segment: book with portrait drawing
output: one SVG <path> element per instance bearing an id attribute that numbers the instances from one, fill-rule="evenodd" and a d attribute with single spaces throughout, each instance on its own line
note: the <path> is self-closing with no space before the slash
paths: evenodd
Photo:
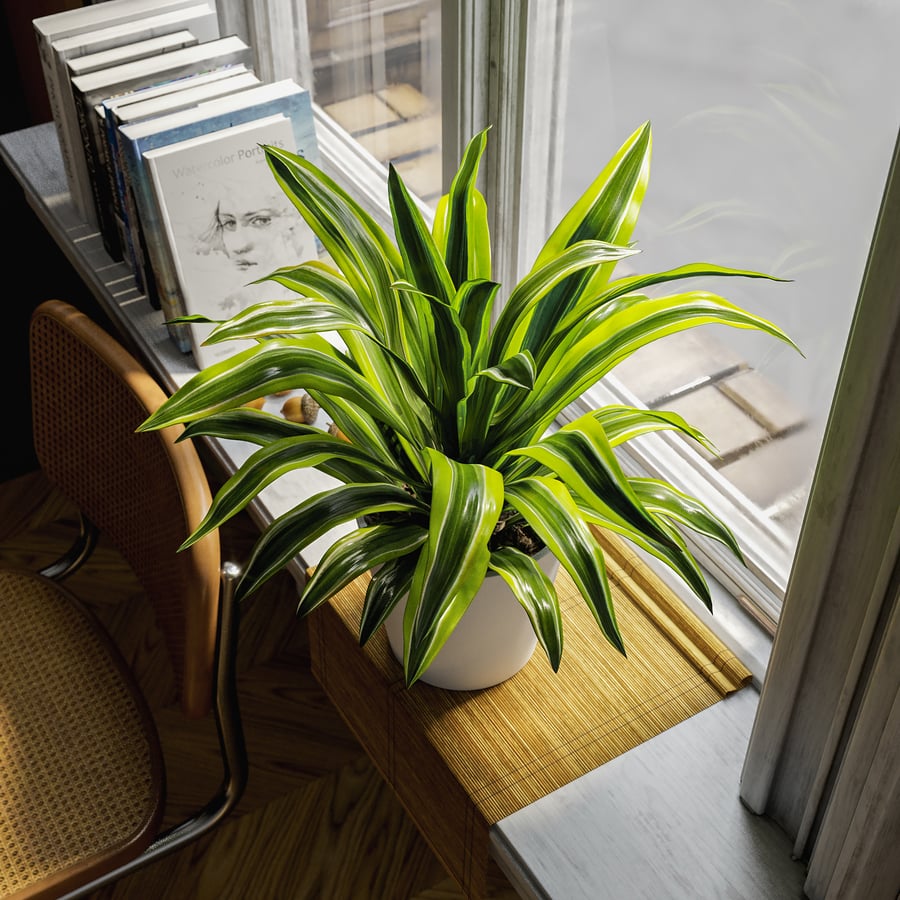
<path id="1" fill-rule="evenodd" d="M 106 152 L 113 195 L 113 211 L 120 233 L 128 265 L 132 270 L 137 290 L 146 295 L 155 309 L 161 309 L 151 266 L 146 261 L 146 246 L 140 221 L 136 214 L 133 198 L 125 183 L 122 167 L 122 157 L 118 144 L 119 126 L 141 121 L 195 106 L 203 101 L 226 95 L 261 83 L 259 78 L 245 64 L 231 64 L 204 72 L 108 98 L 102 103 L 106 125 Z"/>
<path id="2" fill-rule="evenodd" d="M 148 259 L 153 271 L 162 310 L 168 320 L 185 312 L 169 249 L 163 233 L 153 188 L 144 159 L 146 152 L 192 138 L 210 134 L 268 116 L 282 114 L 289 120 L 293 133 L 296 153 L 318 163 L 318 151 L 311 100 L 308 91 L 289 78 L 248 88 L 233 94 L 203 102 L 192 108 L 120 126 L 119 140 L 126 183 L 131 191 L 144 234 Z M 170 326 L 170 335 L 183 352 L 191 351 L 189 330 L 179 326 Z"/>
<path id="3" fill-rule="evenodd" d="M 84 222 L 97 225 L 87 168 L 70 81 L 68 61 L 182 29 L 190 30 L 199 42 L 220 37 L 215 0 L 105 0 L 105 2 L 78 6 L 35 18 L 32 23 L 51 114 L 59 141 L 64 170 L 72 203 Z"/>
<path id="4" fill-rule="evenodd" d="M 185 312 L 204 315 L 215 320 L 224 320 L 257 301 L 292 296 L 282 287 L 270 281 L 257 286 L 251 283 L 285 265 L 298 264 L 318 257 L 313 232 L 282 190 L 269 167 L 261 145 L 266 144 L 297 152 L 292 122 L 282 113 L 144 152 L 144 157 L 158 206 L 163 233 L 171 254 Z M 190 324 L 192 352 L 200 370 L 249 346 L 249 342 L 228 341 L 204 347 L 203 342 L 213 325 Z"/>

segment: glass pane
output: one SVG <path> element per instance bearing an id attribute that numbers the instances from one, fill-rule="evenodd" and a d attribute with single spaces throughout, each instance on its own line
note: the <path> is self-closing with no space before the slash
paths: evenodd
<path id="1" fill-rule="evenodd" d="M 605 0 L 571 0 L 570 52 L 562 191 L 557 210 L 567 209 L 619 145 L 645 119 L 653 123 L 654 153 L 649 189 L 634 237 L 644 250 L 633 262 L 640 271 L 655 271 L 699 260 L 763 271 L 792 280 L 785 284 L 733 279 L 704 280 L 702 285 L 779 324 L 798 343 L 806 358 L 769 337 L 712 325 L 659 342 L 615 369 L 615 378 L 644 404 L 673 409 L 706 432 L 724 455 L 707 462 L 787 534 L 793 549 L 834 388 L 900 120 L 900 54 L 900 4 L 871 0 L 833 0 L 829 3 L 641 0 L 627 4 Z"/>
<path id="2" fill-rule="evenodd" d="M 415 2 L 394 2 L 383 0 L 307 0 L 307 13 L 315 102 L 381 163 L 393 162 L 410 190 L 426 202 L 441 196 L 440 47 L 440 0 L 419 0 Z"/>

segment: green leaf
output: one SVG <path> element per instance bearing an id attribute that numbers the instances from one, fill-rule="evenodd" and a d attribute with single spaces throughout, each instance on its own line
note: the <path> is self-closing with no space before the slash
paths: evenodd
<path id="1" fill-rule="evenodd" d="M 402 490 L 391 485 L 359 484 L 341 486 L 332 490 L 321 492 L 305 500 L 270 524 L 255 544 L 238 586 L 237 595 L 241 598 L 248 596 L 300 554 L 308 544 L 345 522 L 354 521 L 372 512 L 392 510 L 409 512 L 417 509 L 407 496 L 405 501 Z M 327 569 L 327 551 L 317 567 L 317 573 Z M 409 528 L 422 532 L 423 540 L 425 535 L 424 527 L 411 524 Z M 383 526 L 388 531 L 394 530 L 401 532 L 404 528 L 393 526 Z M 377 558 L 371 565 L 385 561 Z"/>
<path id="2" fill-rule="evenodd" d="M 423 292 L 449 304 L 455 293 L 455 288 L 445 263 L 424 220 L 397 171 L 391 163 L 388 176 L 388 191 L 397 242 L 404 262 L 407 278 Z"/>
<path id="3" fill-rule="evenodd" d="M 286 438 L 266 446 L 252 454 L 218 491 L 205 517 L 195 531 L 183 544 L 183 548 L 189 546 L 239 512 L 266 487 L 284 475 L 299 468 L 314 467 L 345 482 L 368 484 L 368 495 L 374 494 L 369 483 L 382 483 L 389 495 L 405 502 L 405 508 L 412 506 L 410 495 L 401 489 L 405 478 L 401 471 L 385 467 L 365 450 L 328 434 L 319 431 L 315 433 Z"/>
<path id="4" fill-rule="evenodd" d="M 435 236 L 438 247 L 443 250 L 448 270 L 455 286 L 461 286 L 465 281 L 477 279 L 490 279 L 491 271 L 489 233 L 487 223 L 487 212 L 483 197 L 475 187 L 480 160 L 486 146 L 487 128 L 477 134 L 469 141 L 457 172 L 451 184 L 447 200 L 439 204 L 435 219 Z"/>
<path id="5" fill-rule="evenodd" d="M 628 244 L 638 217 L 649 179 L 652 144 L 650 122 L 645 122 L 632 133 L 593 182 L 560 222 L 537 257 L 534 268 L 540 267 L 560 255 L 564 248 L 583 240 L 597 240 L 624 246 Z M 615 265 L 614 261 L 595 269 L 575 273 L 555 288 L 551 302 L 542 305 L 531 320 L 524 345 L 534 350 L 536 342 L 551 334 L 566 314 L 577 305 L 581 297 L 597 293 L 607 281 Z M 535 352 L 536 359 L 542 354 Z"/>
<path id="6" fill-rule="evenodd" d="M 270 145 L 263 145 L 267 161 L 278 183 L 318 237 L 366 308 L 369 315 L 379 325 L 378 334 L 388 345 L 399 346 L 400 325 L 396 299 L 389 285 L 402 273 L 402 260 L 396 248 L 374 219 L 345 191 L 313 164 L 298 155 Z"/>
<path id="7" fill-rule="evenodd" d="M 230 409 L 195 420 L 185 425 L 183 432 L 176 440 L 180 441 L 205 436 L 231 440 L 240 440 L 264 446 L 285 438 L 309 434 L 321 434 L 321 430 L 309 425 L 293 422 L 279 415 L 249 407 L 240 407 L 235 409 Z"/>
<path id="8" fill-rule="evenodd" d="M 326 551 L 301 595 L 297 613 L 302 618 L 358 577 L 376 566 L 412 553 L 426 541 L 427 529 L 414 525 L 394 526 L 378 525 L 359 529 L 338 540 Z"/>
<path id="9" fill-rule="evenodd" d="M 292 299 L 264 301 L 245 308 L 211 331 L 203 343 L 215 344 L 226 340 L 249 339 L 259 340 L 279 335 L 317 333 L 349 329 L 363 331 L 365 327 L 357 317 L 348 315 L 341 307 L 325 300 L 305 298 L 299 300 Z"/>
<path id="10" fill-rule="evenodd" d="M 415 433 L 416 419 L 404 416 L 397 403 L 404 398 L 395 395 L 388 404 L 332 346 L 319 336 L 307 336 L 303 338 L 276 338 L 264 342 L 208 367 L 194 376 L 160 406 L 137 430 L 144 431 L 157 429 L 179 422 L 187 422 L 240 405 L 260 396 L 303 387 L 349 400 L 401 433 L 410 436 Z"/>
<path id="11" fill-rule="evenodd" d="M 556 475 L 578 499 L 590 507 L 596 505 L 609 507 L 618 518 L 662 544 L 669 543 L 669 536 L 652 515 L 645 509 L 619 464 L 600 423 L 589 417 L 582 417 L 537 443 L 511 452 L 510 456 L 528 456 L 540 462 Z"/>
<path id="12" fill-rule="evenodd" d="M 625 649 L 616 621 L 612 597 L 608 583 L 602 550 L 582 518 L 571 496 L 565 486 L 554 478 L 540 476 L 521 480 L 506 486 L 506 501 L 518 511 L 559 560 L 561 564 L 569 573 L 596 621 L 608 641 L 624 655 Z"/>
<path id="13" fill-rule="evenodd" d="M 602 425 L 613 448 L 636 437 L 658 430 L 676 430 L 698 442 L 711 453 L 716 454 L 717 450 L 704 434 L 688 423 L 677 413 L 661 410 L 640 409 L 621 405 L 609 405 L 585 414 L 595 419 Z"/>
<path id="14" fill-rule="evenodd" d="M 428 539 L 420 555 L 412 581 L 404 616 L 404 672 L 407 685 L 412 685 L 427 669 L 468 607 L 483 581 L 490 556 L 488 543 L 503 505 L 503 481 L 498 473 L 484 466 L 460 463 L 429 449 L 427 454 L 431 463 L 433 488 L 430 503 Z"/>
<path id="15" fill-rule="evenodd" d="M 483 280 L 465 281 L 460 287 L 453 301 L 453 306 L 457 311 L 460 323 L 468 338 L 471 354 L 471 366 L 479 370 L 487 365 L 493 304 L 500 285 L 494 282 Z"/>
<path id="16" fill-rule="evenodd" d="M 563 623 L 555 587 L 536 559 L 513 547 L 506 547 L 493 551 L 490 556 L 489 568 L 502 577 L 527 613 L 533 628 L 554 672 L 558 671 L 563 651 Z"/>
<path id="17" fill-rule="evenodd" d="M 372 575 L 366 592 L 359 630 L 359 641 L 361 646 L 366 644 L 371 637 L 383 623 L 396 605 L 407 595 L 419 554 L 414 552 L 407 555 L 393 559 L 383 565 Z"/>
<path id="18" fill-rule="evenodd" d="M 740 562 L 745 563 L 742 554 L 735 538 L 730 529 L 703 504 L 695 498 L 662 481 L 648 478 L 631 478 L 630 482 L 637 496 L 649 511 L 659 513 L 717 541 L 728 547 Z"/>
<path id="19" fill-rule="evenodd" d="M 571 274 L 587 269 L 595 269 L 602 261 L 617 260 L 635 254 L 635 250 L 598 241 L 583 241 L 569 247 L 540 267 L 535 267 L 512 291 L 499 316 L 490 340 L 489 359 L 494 363 L 521 349 L 530 350 L 534 355 L 551 331 L 549 327 L 544 331 L 534 331 L 527 326 L 539 309 L 542 318 L 547 317 L 554 303 L 562 301 L 564 295 L 553 293 L 553 288 Z"/>
<path id="20" fill-rule="evenodd" d="M 590 507 L 575 500 L 578 510 L 585 522 L 622 535 L 641 549 L 659 559 L 680 576 L 701 601 L 712 611 L 712 599 L 705 577 L 677 531 L 663 522 L 659 523 L 669 534 L 669 540 L 664 544 L 654 540 L 639 530 L 625 523 L 610 510 L 596 504 Z"/>
<path id="21" fill-rule="evenodd" d="M 796 348 L 788 336 L 771 322 L 743 310 L 719 296 L 701 290 L 660 298 L 624 297 L 611 301 L 584 319 L 559 345 L 538 375 L 534 388 L 522 405 L 517 417 L 493 433 L 493 444 L 497 449 L 522 443 L 529 435 L 540 435 L 561 411 L 633 352 L 660 338 L 700 325 L 713 323 L 765 332 Z"/>

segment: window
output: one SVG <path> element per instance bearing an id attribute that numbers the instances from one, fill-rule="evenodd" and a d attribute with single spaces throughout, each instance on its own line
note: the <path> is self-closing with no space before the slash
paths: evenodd
<path id="1" fill-rule="evenodd" d="M 499 279 L 508 283 L 522 275 L 554 224 L 625 136 L 646 118 L 654 125 L 655 162 L 636 238 L 647 251 L 634 265 L 653 270 L 702 259 L 793 279 L 785 284 L 731 280 L 704 284 L 782 326 L 799 343 L 806 359 L 763 336 L 714 325 L 667 339 L 653 347 L 625 363 L 584 400 L 589 405 L 614 401 L 675 409 L 707 433 L 722 453 L 717 459 L 673 434 L 654 434 L 631 443 L 625 467 L 669 479 L 701 497 L 733 526 L 750 565 L 747 571 L 712 543 L 696 542 L 693 550 L 733 594 L 749 599 L 758 617 L 772 627 L 778 615 L 889 161 L 900 102 L 893 91 L 900 65 L 892 51 L 900 22 L 900 9 L 874 0 L 841 0 L 812 14 L 800 3 L 719 4 L 690 0 L 676 7 L 662 0 L 624 4 L 606 0 L 534 0 L 517 4 L 410 0 L 271 0 L 264 4 L 223 0 L 225 17 L 248 32 L 270 74 L 310 83 L 321 118 L 328 165 L 384 215 L 384 165 L 392 161 L 426 206 L 441 193 L 441 170 L 452 173 L 467 137 L 488 122 L 493 128 L 485 170 L 495 233 L 519 234 L 517 245 L 494 243 Z"/>

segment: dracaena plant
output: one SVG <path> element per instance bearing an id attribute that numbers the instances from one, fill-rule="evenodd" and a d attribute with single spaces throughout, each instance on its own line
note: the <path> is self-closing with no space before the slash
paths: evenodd
<path id="1" fill-rule="evenodd" d="M 298 615 L 305 615 L 363 573 L 376 570 L 367 587 L 359 634 L 364 644 L 404 596 L 404 673 L 409 686 L 422 675 L 460 619 L 488 572 L 500 573 L 523 606 L 554 671 L 563 653 L 563 621 L 554 587 L 535 560 L 534 547 L 547 547 L 568 571 L 604 637 L 624 653 L 601 551 L 591 527 L 613 530 L 669 565 L 709 607 L 709 590 L 680 530 L 683 525 L 719 541 L 741 558 L 731 531 L 699 502 L 663 481 L 625 476 L 614 448 L 649 431 L 671 428 L 706 444 L 705 437 L 676 414 L 615 405 L 599 408 L 557 429 L 553 427 L 561 411 L 635 350 L 670 334 L 709 322 L 759 330 L 791 343 L 781 329 L 710 292 L 694 289 L 649 297 L 644 289 L 697 276 L 770 278 L 760 273 L 698 262 L 654 274 L 613 275 L 617 263 L 638 253 L 630 242 L 649 177 L 651 130 L 646 122 L 631 135 L 552 233 L 527 276 L 505 293 L 492 279 L 486 204 L 475 183 L 488 132 L 471 139 L 448 193 L 440 200 L 430 228 L 393 166 L 387 179 L 393 238 L 345 191 L 309 161 L 272 145 L 263 148 L 273 176 L 321 241 L 332 262 L 314 260 L 286 266 L 263 278 L 295 291 L 297 298 L 257 303 L 216 326 L 207 341 L 252 340 L 256 343 L 194 376 L 142 425 L 144 430 L 185 422 L 184 438 L 205 435 L 248 441 L 260 446 L 220 490 L 190 543 L 226 522 L 273 480 L 297 467 L 315 467 L 338 480 L 339 486 L 302 500 L 260 534 L 238 585 L 238 596 L 248 596 L 312 542 L 339 524 L 358 523 L 325 552 L 299 597 Z M 243 406 L 248 400 L 287 389 L 305 389 L 338 428 L 326 431 Z"/>

